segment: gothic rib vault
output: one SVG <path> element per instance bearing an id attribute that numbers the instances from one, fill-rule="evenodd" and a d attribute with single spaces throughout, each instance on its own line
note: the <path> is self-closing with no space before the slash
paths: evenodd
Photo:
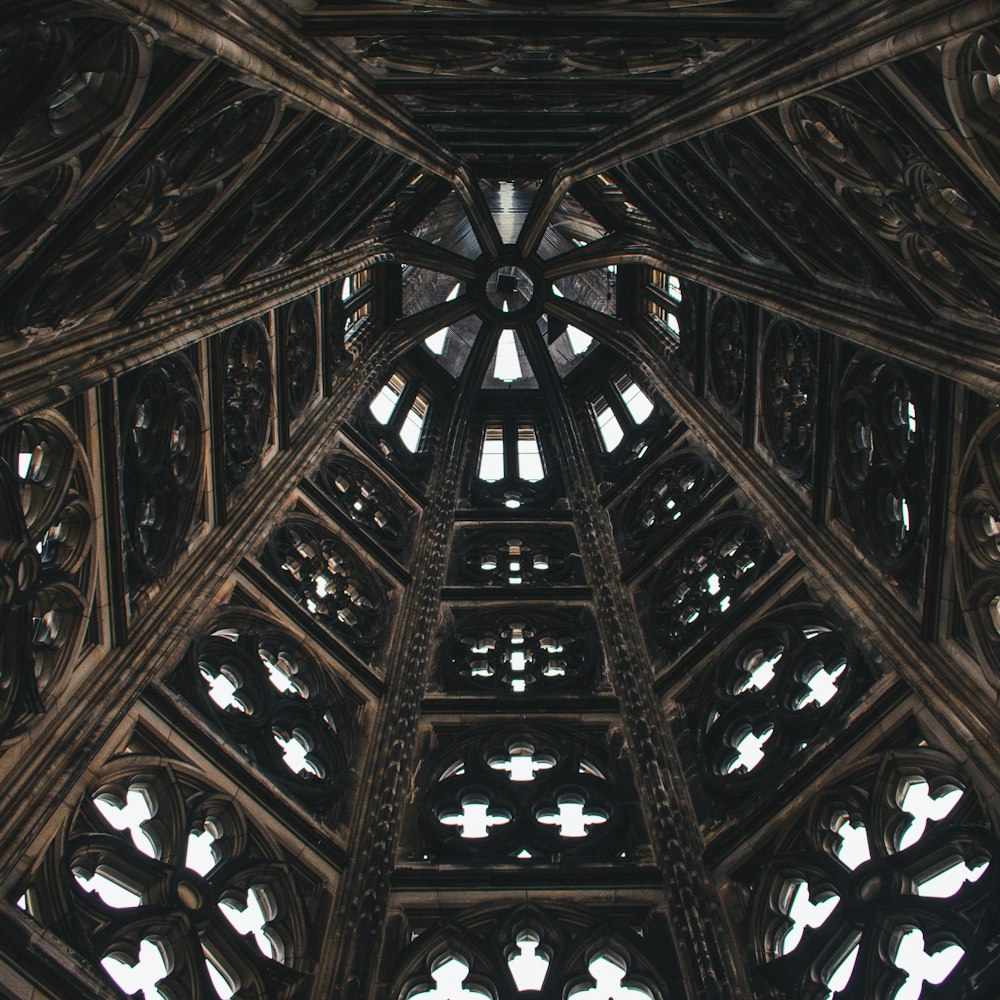
<path id="1" fill-rule="evenodd" d="M 954 1000 L 999 996 L 1000 604 L 1000 0 L 204 0 L 0 0 L 0 997 L 190 1000 Z"/>

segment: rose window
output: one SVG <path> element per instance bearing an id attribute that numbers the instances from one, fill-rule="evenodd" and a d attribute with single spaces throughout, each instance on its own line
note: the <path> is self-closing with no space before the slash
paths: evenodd
<path id="1" fill-rule="evenodd" d="M 351 711 L 334 683 L 299 643 L 255 612 L 228 612 L 208 633 L 194 643 L 172 681 L 230 741 L 240 748 L 264 774 L 322 815 L 335 803 L 347 780 L 354 728 Z"/>
<path id="2" fill-rule="evenodd" d="M 300 516 L 290 518 L 273 530 L 268 542 L 266 560 L 279 581 L 315 618 L 332 631 L 348 638 L 352 643 L 367 648 L 376 645 L 386 626 L 386 596 L 375 577 L 344 545 L 317 522 Z"/>
<path id="3" fill-rule="evenodd" d="M 579 559 L 575 554 L 576 549 L 575 538 L 571 530 L 554 529 L 546 532 L 513 526 L 506 529 L 488 528 L 471 530 L 458 535 L 456 541 L 457 570 L 465 582 L 489 586 L 512 587 L 544 586 L 549 584 L 579 582 Z"/>
<path id="4" fill-rule="evenodd" d="M 756 580 L 771 561 L 770 545 L 762 530 L 744 516 L 728 515 L 708 522 L 695 537 L 688 541 L 660 573 L 654 582 L 651 609 L 652 624 L 665 653 L 677 652 L 711 627 L 721 617 L 727 613 L 741 593 Z"/>
<path id="5" fill-rule="evenodd" d="M 832 722 L 841 717 L 866 678 L 866 668 L 854 643 L 821 611 L 800 605 L 773 612 L 723 652 L 700 694 L 696 711 L 696 751 L 708 785 L 720 795 L 745 794 L 780 780 L 782 766 L 827 732 Z"/>
<path id="6" fill-rule="evenodd" d="M 652 544 L 663 541 L 680 529 L 685 518 L 704 496 L 715 476 L 705 458 L 693 450 L 684 449 L 672 455 L 639 484 L 626 503 L 617 521 L 620 544 L 625 551 L 638 553 L 648 551 Z"/>
<path id="7" fill-rule="evenodd" d="M 993 861 L 998 847 L 992 818 L 949 758 L 925 748 L 891 753 L 862 768 L 840 786 L 823 791 L 755 875 L 750 919 L 761 975 L 788 995 L 814 1000 L 914 1000 L 955 973 L 965 955 L 990 931 L 995 892 Z"/>
<path id="8" fill-rule="evenodd" d="M 396 552 L 406 549 L 411 539 L 413 515 L 391 489 L 359 461 L 339 451 L 324 462 L 318 476 L 320 485 L 336 507 L 389 551 Z"/>
<path id="9" fill-rule="evenodd" d="M 592 684 L 599 647 L 594 622 L 582 612 L 551 609 L 542 614 L 526 613 L 521 609 L 509 608 L 482 614 L 458 614 L 455 629 L 442 650 L 442 669 L 448 687 L 460 690 L 479 690 L 506 695 L 538 695 L 585 688 Z"/>
<path id="10" fill-rule="evenodd" d="M 107 773 L 103 784 L 84 799 L 25 899 L 31 915 L 100 965 L 126 993 L 141 988 L 147 1000 L 168 1000 L 180 996 L 194 1000 L 227 1000 L 235 996 L 290 998 L 304 975 L 308 926 L 297 881 L 276 848 L 250 825 L 230 796 L 215 791 L 181 768 L 168 768 L 155 759 L 130 755 Z"/>

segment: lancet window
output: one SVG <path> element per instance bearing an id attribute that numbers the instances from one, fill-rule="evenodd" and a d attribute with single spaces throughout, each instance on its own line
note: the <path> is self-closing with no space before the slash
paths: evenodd
<path id="1" fill-rule="evenodd" d="M 504 587 L 542 586 L 559 583 L 582 583 L 582 568 L 577 554 L 575 537 L 571 529 L 553 528 L 546 531 L 518 526 L 506 528 L 491 527 L 463 530 L 456 534 L 453 559 L 452 577 L 455 582 Z"/>
<path id="2" fill-rule="evenodd" d="M 661 332 L 670 344 L 675 345 L 680 343 L 683 319 L 683 310 L 685 292 L 684 283 L 679 277 L 657 268 L 647 269 L 648 276 L 644 291 L 645 295 L 644 305 L 646 318 Z"/>
<path id="3" fill-rule="evenodd" d="M 183 548 L 197 515 L 204 480 L 203 437 L 204 422 L 201 395 L 192 365 L 181 355 L 145 368 L 122 382 L 122 486 L 130 571 L 140 585 L 164 577 Z"/>
<path id="4" fill-rule="evenodd" d="M 474 504 L 501 505 L 510 509 L 542 504 L 551 499 L 557 484 L 543 456 L 542 434 L 538 423 L 529 417 L 510 415 L 489 418 L 484 422 L 470 482 L 470 499 Z"/>
<path id="5" fill-rule="evenodd" d="M 318 355 L 315 301 L 310 296 L 296 300 L 279 312 L 278 319 L 285 392 L 290 416 L 294 418 L 303 412 L 315 393 Z"/>
<path id="6" fill-rule="evenodd" d="M 366 567 L 341 539 L 337 538 L 317 520 L 303 515 L 296 515 L 286 519 L 270 533 L 263 561 L 282 586 L 315 618 L 332 632 L 342 636 L 358 647 L 368 649 L 378 645 L 387 626 L 388 596 L 385 585 Z"/>
<path id="7" fill-rule="evenodd" d="M 695 728 L 695 752 L 707 789 L 720 800 L 734 800 L 778 785 L 791 760 L 829 732 L 871 680 L 871 671 L 853 640 L 823 610 L 807 605 L 793 605 L 770 613 L 722 651 L 704 681 L 689 714 Z"/>
<path id="8" fill-rule="evenodd" d="M 590 410 L 598 444 L 596 455 L 601 469 L 610 476 L 644 456 L 652 442 L 665 431 L 669 417 L 667 411 L 627 372 L 619 372 L 599 381 L 600 389 L 589 397 Z"/>
<path id="9" fill-rule="evenodd" d="M 472 911 L 457 914 L 419 934 L 401 958 L 401 971 L 391 995 L 399 1000 L 514 1000 L 528 996 L 557 1000 L 670 1000 L 662 953 L 655 955 L 644 938 L 626 923 L 577 907 L 549 905 L 520 907 L 512 910 Z"/>
<path id="10" fill-rule="evenodd" d="M 311 964 L 306 886 L 287 861 L 281 849 L 251 823 L 229 794 L 212 787 L 186 765 L 164 763 L 160 758 L 131 753 L 110 765 L 84 796 L 34 877 L 20 904 L 36 920 L 59 935 L 128 994 L 143 989 L 147 998 L 182 996 L 194 1000 L 227 1000 L 235 996 L 258 996 L 286 1000 L 298 992 Z"/>
<path id="11" fill-rule="evenodd" d="M 624 555 L 635 555 L 652 551 L 684 528 L 686 517 L 696 508 L 717 476 L 705 455 L 691 448 L 683 448 L 672 453 L 636 486 L 615 518 L 619 547 Z"/>
<path id="12" fill-rule="evenodd" d="M 600 656 L 600 649 L 593 618 L 582 609 L 550 608 L 542 610 L 508 607 L 483 612 L 456 610 L 454 624 L 439 653 L 443 682 L 451 691 L 483 691 L 501 695 L 537 697 L 553 694 L 591 690 Z"/>
<path id="13" fill-rule="evenodd" d="M 0 670 L 0 737 L 7 737 L 32 714 L 43 710 L 51 692 L 55 691 L 78 655 L 92 609 L 96 572 L 93 499 L 94 489 L 86 457 L 71 427 L 56 413 L 45 411 L 0 434 Z"/>
<path id="14" fill-rule="evenodd" d="M 222 433 L 226 483 L 231 486 L 241 484 L 259 463 L 269 437 L 272 408 L 271 369 L 267 337 L 259 322 L 247 322 L 228 333 L 223 339 L 222 354 L 222 392 L 223 422 Z"/>
<path id="15" fill-rule="evenodd" d="M 191 647 L 171 682 L 217 730 L 244 753 L 261 772 L 324 818 L 328 818 L 348 781 L 348 770 L 356 738 L 353 711 L 340 686 L 296 640 L 262 616 L 249 610 L 233 609 L 220 616 Z"/>
<path id="16" fill-rule="evenodd" d="M 346 277 L 341 285 L 341 300 L 343 304 L 345 319 L 344 335 L 346 343 L 351 341 L 360 331 L 373 312 L 374 292 L 373 272 L 371 268 L 365 268 Z"/>
<path id="17" fill-rule="evenodd" d="M 734 603 L 773 561 L 770 543 L 761 528 L 744 514 L 727 514 L 709 521 L 695 533 L 665 565 L 653 582 L 649 613 L 654 633 L 662 650 L 669 656 L 679 651 L 710 628 L 731 609 Z"/>
<path id="18" fill-rule="evenodd" d="M 837 414 L 837 439 L 836 462 L 838 491 L 847 517 L 866 553 L 887 573 L 899 580 L 912 597 L 915 593 L 924 545 L 929 476 L 928 439 L 929 411 L 919 380 L 903 366 L 867 352 L 854 359 L 843 377 Z"/>
<path id="19" fill-rule="evenodd" d="M 382 453 L 389 461 L 398 463 L 405 469 L 415 468 L 423 456 L 430 401 L 428 394 L 421 388 L 419 379 L 397 370 L 383 386 L 366 407 L 365 420 L 366 427 Z"/>
<path id="20" fill-rule="evenodd" d="M 336 507 L 388 551 L 398 553 L 407 551 L 412 540 L 412 531 L 415 515 L 391 488 L 363 463 L 342 451 L 337 451 L 321 465 L 317 476 L 319 484 Z"/>
<path id="21" fill-rule="evenodd" d="M 952 759 L 923 746 L 864 761 L 834 785 L 813 796 L 809 807 L 788 821 L 788 830 L 754 866 L 749 925 L 761 980 L 784 994 L 819 1000 L 832 994 L 864 1000 L 892 1000 L 937 995 L 933 987 L 947 980 L 959 996 L 965 968 L 977 949 L 994 931 L 995 860 L 998 848 L 995 819 Z"/>
<path id="22" fill-rule="evenodd" d="M 473 736 L 451 741 L 430 756 L 422 771 L 420 812 L 424 854 L 439 859 L 459 857 L 505 859 L 514 863 L 529 864 L 569 855 L 616 858 L 633 848 L 635 838 L 624 779 L 611 762 L 605 736 L 583 741 L 576 731 L 555 727 L 506 727 L 477 731 Z"/>

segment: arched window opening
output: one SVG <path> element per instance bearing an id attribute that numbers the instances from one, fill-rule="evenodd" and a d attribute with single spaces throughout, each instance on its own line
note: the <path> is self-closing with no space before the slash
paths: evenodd
<path id="1" fill-rule="evenodd" d="M 986 915 L 996 878 L 992 863 L 1000 846 L 988 815 L 973 791 L 958 778 L 956 765 L 942 753 L 920 748 L 895 752 L 863 763 L 838 786 L 821 791 L 805 814 L 790 821 L 788 835 L 774 845 L 772 860 L 757 864 L 750 920 L 763 973 L 788 989 L 798 980 L 804 995 L 819 981 L 831 995 L 870 996 L 876 982 L 896 983 L 888 998 L 918 1000 L 927 984 L 939 985 L 960 968 L 962 957 L 991 932 Z"/>

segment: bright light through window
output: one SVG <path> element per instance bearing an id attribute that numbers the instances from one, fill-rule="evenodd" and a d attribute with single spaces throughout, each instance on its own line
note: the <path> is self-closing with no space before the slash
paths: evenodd
<path id="1" fill-rule="evenodd" d="M 445 301 L 454 301 L 458 296 L 460 292 L 461 288 L 461 284 L 457 282 L 453 287 L 449 293 Z"/>
<path id="2" fill-rule="evenodd" d="M 630 380 L 626 380 L 618 385 L 622 398 L 632 418 L 637 425 L 643 423 L 653 412 L 654 408 L 652 403 L 649 399 L 635 383 Z"/>
<path id="3" fill-rule="evenodd" d="M 606 451 L 611 452 L 620 444 L 624 436 L 623 431 L 619 422 L 611 409 L 602 398 L 595 406 L 595 414 L 599 432 Z"/>
<path id="4" fill-rule="evenodd" d="M 395 374 L 370 403 L 369 408 L 372 414 L 378 422 L 384 425 L 388 424 L 398 403 L 406 384 L 405 380 L 400 374 Z"/>
<path id="5" fill-rule="evenodd" d="M 441 330 L 433 334 L 425 339 L 425 344 L 430 351 L 436 355 L 440 356 L 444 353 L 445 345 L 450 328 L 446 327 Z"/>
<path id="6" fill-rule="evenodd" d="M 529 425 L 520 425 L 518 431 L 518 460 L 519 478 L 527 482 L 540 482 L 544 477 L 544 473 L 537 436 L 533 427 Z"/>
<path id="7" fill-rule="evenodd" d="M 524 377 L 518 353 L 514 332 L 510 330 L 504 330 L 501 335 L 495 357 L 493 374 L 497 380 L 508 382 L 518 381 Z"/>
<path id="8" fill-rule="evenodd" d="M 592 338 L 582 331 L 572 326 L 568 326 L 566 333 L 571 349 L 576 356 L 584 353 L 588 350 L 592 343 Z"/>
<path id="9" fill-rule="evenodd" d="M 496 482 L 504 478 L 504 458 L 503 429 L 500 423 L 492 423 L 487 425 L 484 437 L 479 469 L 479 478 L 486 482 Z"/>
<path id="10" fill-rule="evenodd" d="M 413 403 L 399 431 L 400 440 L 409 451 L 414 453 L 418 450 L 429 404 L 427 398 L 422 395 L 418 394 Z"/>

